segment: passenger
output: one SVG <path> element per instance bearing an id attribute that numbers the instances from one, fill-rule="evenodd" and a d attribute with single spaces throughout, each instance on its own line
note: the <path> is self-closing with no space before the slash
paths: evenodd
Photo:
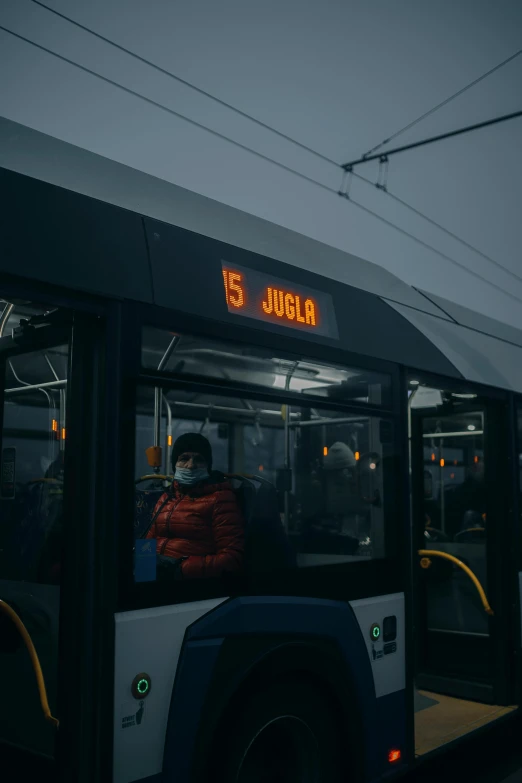
<path id="1" fill-rule="evenodd" d="M 336 442 L 329 449 L 323 461 L 323 471 L 320 477 L 311 478 L 309 492 L 309 502 L 305 510 L 300 544 L 305 551 L 317 552 L 321 551 L 340 554 L 354 554 L 359 546 L 359 540 L 357 526 L 357 514 L 362 511 L 355 478 L 357 464 L 353 452 L 345 443 Z"/>
<path id="2" fill-rule="evenodd" d="M 345 519 L 347 515 L 353 514 L 357 496 L 357 490 L 355 482 L 355 470 L 357 464 L 352 450 L 343 442 L 336 442 L 328 450 L 323 462 L 325 481 L 325 505 L 327 513 L 341 521 L 342 527 L 346 525 Z"/>
<path id="3" fill-rule="evenodd" d="M 357 492 L 355 481 L 355 475 L 356 461 L 352 451 L 345 443 L 336 442 L 328 450 L 327 454 L 324 458 L 322 471 L 312 471 L 306 487 L 307 493 L 307 500 L 305 508 L 307 521 L 313 526 L 342 528 L 342 518 L 352 511 L 353 502 Z"/>
<path id="4" fill-rule="evenodd" d="M 176 579 L 210 578 L 219 576 L 224 572 L 238 571 L 242 566 L 244 549 L 244 521 L 233 487 L 220 472 L 212 472 L 212 450 L 209 441 L 199 433 L 187 433 L 180 436 L 174 444 L 172 452 L 172 464 L 174 471 L 174 481 L 172 486 L 159 500 L 154 512 L 155 519 L 146 537 L 157 539 L 158 572 L 159 578 Z"/>

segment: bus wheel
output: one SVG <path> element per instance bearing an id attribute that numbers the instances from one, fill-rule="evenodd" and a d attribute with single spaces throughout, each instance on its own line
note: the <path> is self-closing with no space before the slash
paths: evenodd
<path id="1" fill-rule="evenodd" d="M 329 706 L 328 693 L 314 684 L 282 681 L 258 692 L 242 704 L 243 709 L 234 726 L 229 726 L 227 732 L 229 739 L 226 757 L 224 783 L 337 783 L 341 778 L 339 730 L 333 711 Z"/>

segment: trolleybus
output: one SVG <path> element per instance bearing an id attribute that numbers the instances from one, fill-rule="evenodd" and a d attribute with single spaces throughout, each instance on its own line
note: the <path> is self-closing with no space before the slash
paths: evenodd
<path id="1" fill-rule="evenodd" d="M 520 702 L 520 499 L 522 408 L 522 332 L 408 286 L 372 263 L 3 119 L 0 125 L 0 294 L 1 462 L 0 511 L 0 736 L 3 771 L 11 758 L 19 780 L 26 764 L 36 779 L 121 783 L 214 783 L 376 781 L 394 779 L 437 751 L 516 716 Z M 242 510 L 246 548 L 241 569 L 212 578 L 158 578 L 156 540 L 148 535 L 159 500 L 171 490 L 173 442 L 184 432 L 204 433 L 212 445 L 214 467 L 229 478 Z"/>

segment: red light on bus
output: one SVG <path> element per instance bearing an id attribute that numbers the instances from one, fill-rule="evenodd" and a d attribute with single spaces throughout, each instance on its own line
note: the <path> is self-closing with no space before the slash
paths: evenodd
<path id="1" fill-rule="evenodd" d="M 168 435 L 167 444 L 169 447 L 173 445 L 173 437 L 172 435 Z"/>
<path id="2" fill-rule="evenodd" d="M 65 440 L 66 438 L 66 429 L 64 428 L 62 428 L 62 440 Z"/>
<path id="3" fill-rule="evenodd" d="M 259 472 L 263 472 L 264 471 L 264 467 L 263 465 L 259 465 L 258 468 Z"/>
<path id="4" fill-rule="evenodd" d="M 58 421 L 54 419 L 52 421 L 52 431 L 54 432 L 58 432 Z"/>
<path id="5" fill-rule="evenodd" d="M 388 762 L 390 763 L 394 763 L 400 760 L 401 758 L 401 751 L 397 749 L 393 749 L 395 750 L 390 750 L 388 754 Z"/>
<path id="6" fill-rule="evenodd" d="M 360 457 L 360 452 L 358 451 L 356 451 L 354 457 L 355 455 L 355 460 L 358 461 L 359 461 Z"/>
<path id="7" fill-rule="evenodd" d="M 431 455 L 431 461 L 434 462 L 435 460 L 435 455 L 433 452 Z"/>
<path id="8" fill-rule="evenodd" d="M 323 456 L 327 456 L 328 454 L 328 447 L 324 446 L 326 447 L 323 447 Z"/>
<path id="9" fill-rule="evenodd" d="M 440 461 L 440 466 L 444 468 L 445 462 L 444 458 L 441 458 Z"/>
<path id="10" fill-rule="evenodd" d="M 479 458 L 476 454 L 474 457 L 474 463 L 477 464 L 479 462 Z"/>

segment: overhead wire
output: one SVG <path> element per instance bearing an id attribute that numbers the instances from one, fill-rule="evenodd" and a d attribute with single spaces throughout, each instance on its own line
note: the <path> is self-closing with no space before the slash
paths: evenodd
<path id="1" fill-rule="evenodd" d="M 362 157 L 365 158 L 378 150 L 440 109 L 495 72 L 522 54 L 522 48 L 496 65 L 450 96 L 403 127 L 371 149 L 364 153 Z"/>
<path id="2" fill-rule="evenodd" d="M 91 28 L 48 6 L 40 0 L 29 0 L 34 4 L 39 6 L 95 37 L 136 60 L 171 78 L 175 81 L 191 89 L 197 93 L 230 110 L 236 114 L 252 122 L 320 159 L 338 167 L 339 163 L 333 159 L 299 141 L 231 104 L 170 71 L 99 33 Z"/>
<path id="3" fill-rule="evenodd" d="M 81 23 L 38 0 L 30 1 L 76 27 L 106 43 L 136 60 L 141 62 L 220 105 L 267 130 L 329 164 L 339 168 L 343 164 L 299 141 L 231 104 L 202 89 L 171 71 L 162 67 Z M 383 190 L 389 197 L 451 237 L 515 279 L 522 281 L 521 277 L 422 212 L 394 194 L 387 187 Z M 522 54 L 522 49 L 520 49 L 440 103 L 395 133 L 376 147 L 368 151 L 368 155 L 395 138 L 469 89 Z M 361 175 L 352 172 L 354 177 L 371 185 L 375 184 Z M 291 169 L 286 169 L 316 184 L 319 183 Z M 187 119 L 182 115 L 178 116 Z M 206 128 L 210 133 L 211 129 Z"/>
<path id="4" fill-rule="evenodd" d="M 204 131 L 269 163 L 305 181 L 333 194 L 343 196 L 349 200 L 351 204 L 441 257 L 520 304 L 522 299 L 483 276 L 397 225 L 350 197 L 348 198 L 345 193 L 276 160 L 196 121 L 124 85 L 38 43 L 0 24 L 1 30 L 52 56 L 141 100 Z M 312 152 L 340 169 L 341 165 L 318 152 Z M 43 5 L 38 0 L 31 1 Z M 264 125 L 267 129 L 271 130 L 270 126 Z M 284 137 L 292 142 L 291 137 Z M 360 175 L 356 175 L 359 179 L 363 179 Z M 285 135 L 275 131 L 279 135 Z"/>
<path id="5" fill-rule="evenodd" d="M 361 210 L 371 215 L 388 226 L 393 228 L 398 232 L 408 237 L 424 247 L 430 250 L 472 276 L 486 283 L 520 304 L 522 303 L 522 299 L 484 277 L 480 273 L 476 272 L 460 262 L 424 241 L 375 212 L 358 202 L 353 201 L 350 197 L 349 202 L 354 204 Z"/>
<path id="6" fill-rule="evenodd" d="M 249 147 L 203 124 L 132 89 L 121 84 L 110 78 L 72 60 L 20 34 L 0 25 L 0 29 L 49 54 L 121 90 L 126 93 L 138 98 L 151 105 L 163 111 L 207 132 L 212 135 L 279 167 L 301 178 L 326 190 L 337 191 L 312 178 Z"/>
<path id="7" fill-rule="evenodd" d="M 521 282 L 522 282 L 522 276 L 506 267 L 449 229 L 433 219 L 392 192 L 386 187 L 385 194 L 390 198 L 446 234 L 459 243 L 483 258 L 506 274 Z M 351 172 L 353 177 L 362 181 L 369 185 L 376 185 L 372 181 L 361 175 L 355 172 Z"/>

